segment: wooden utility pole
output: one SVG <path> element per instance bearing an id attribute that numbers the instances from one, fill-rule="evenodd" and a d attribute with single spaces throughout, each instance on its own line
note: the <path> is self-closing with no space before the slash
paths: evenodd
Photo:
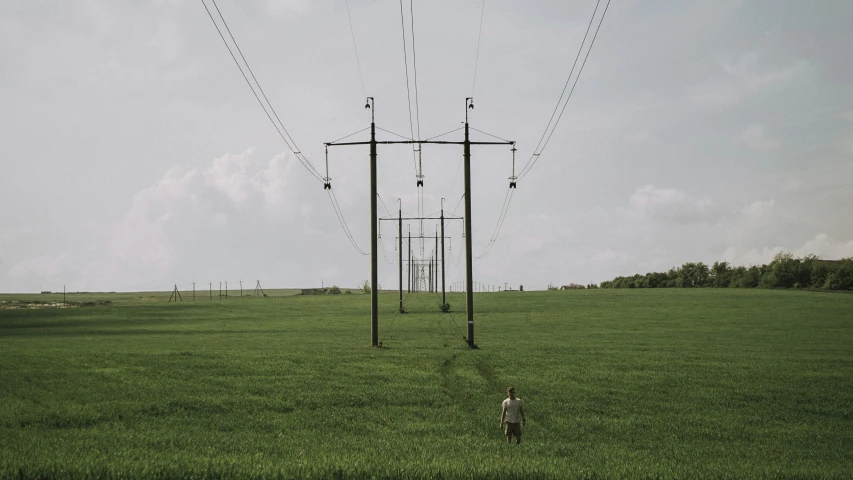
<path id="1" fill-rule="evenodd" d="M 441 202 L 441 213 L 440 217 L 441 221 L 440 225 L 441 233 L 441 270 L 442 292 L 442 305 L 446 305 L 445 290 L 445 261 L 444 238 L 445 234 L 444 229 L 444 218 L 443 206 L 444 200 L 442 197 Z"/>
<path id="2" fill-rule="evenodd" d="M 371 207 L 371 346 L 378 346 L 378 249 L 377 228 L 378 224 L 377 203 L 377 146 L 375 132 L 375 121 L 374 117 L 375 109 L 375 103 L 373 97 L 368 97 L 368 101 L 366 105 L 371 111 L 370 169 Z"/>
<path id="3" fill-rule="evenodd" d="M 475 348 L 474 335 L 473 294 L 471 287 L 473 282 L 472 228 L 471 209 L 471 179 L 470 156 L 470 146 L 468 116 L 468 109 L 473 108 L 472 98 L 466 98 L 463 153 L 464 187 L 464 200 L 465 204 L 464 225 L 464 230 L 466 237 L 466 280 L 468 287 L 468 291 L 466 294 L 467 334 L 467 342 L 470 348 Z"/>
<path id="4" fill-rule="evenodd" d="M 412 264 L 411 236 L 410 226 L 408 232 L 408 275 L 408 293 L 412 293 L 413 281 L 413 272 L 414 270 Z"/>
<path id="5" fill-rule="evenodd" d="M 403 302 L 403 291 L 402 252 L 402 217 L 401 202 L 398 198 L 398 207 L 399 205 L 398 214 L 398 263 L 399 285 L 399 312 L 404 313 Z"/>

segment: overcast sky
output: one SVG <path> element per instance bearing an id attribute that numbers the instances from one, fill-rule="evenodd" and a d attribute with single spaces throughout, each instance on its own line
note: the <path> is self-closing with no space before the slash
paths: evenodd
<path id="1" fill-rule="evenodd" d="M 353 286 L 369 277 L 369 259 L 352 248 L 322 185 L 299 163 L 272 126 L 232 60 L 200 0 L 68 1 L 6 0 L 0 6 L 0 292 L 55 290 L 160 290 L 223 281 L 249 288 L 259 279 L 264 287 Z M 835 259 L 853 255 L 853 1 L 613 0 L 564 116 L 535 166 L 519 183 L 492 251 L 474 262 L 474 277 L 481 283 L 538 289 L 554 284 L 599 282 L 620 275 L 665 270 L 688 261 L 724 261 L 745 265 L 768 262 L 780 250 Z M 415 137 L 428 138 L 462 126 L 465 97 L 475 97 L 470 127 L 516 141 L 518 170 L 530 158 L 564 87 L 596 1 L 414 0 L 414 53 L 409 2 L 403 2 L 411 98 L 421 109 L 413 111 Z M 364 95 L 375 97 L 377 127 L 410 136 L 400 1 L 350 0 L 351 30 L 344 0 L 218 0 L 219 7 L 272 104 L 302 153 L 325 175 L 323 144 L 369 126 Z M 472 147 L 473 254 L 483 253 L 496 227 L 513 161 L 508 146 Z M 367 146 L 331 148 L 329 173 L 346 220 L 360 249 L 369 251 L 369 171 Z M 423 146 L 423 214 L 455 209 L 462 195 L 461 146 Z M 379 146 L 379 195 L 390 211 L 419 212 L 411 146 Z M 380 285 L 396 289 L 396 235 L 392 222 L 381 222 L 386 261 L 380 249 Z M 460 222 L 449 222 L 448 283 L 465 279 Z M 424 222 L 424 233 L 435 236 L 435 222 Z M 380 130 L 380 141 L 398 138 Z M 460 141 L 461 131 L 441 138 Z M 474 141 L 490 138 L 473 131 Z"/>

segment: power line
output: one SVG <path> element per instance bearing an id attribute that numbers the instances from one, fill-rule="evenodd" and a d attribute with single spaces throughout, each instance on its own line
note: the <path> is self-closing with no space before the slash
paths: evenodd
<path id="1" fill-rule="evenodd" d="M 333 189 L 329 188 L 327 192 L 336 214 L 338 218 L 339 222 L 345 233 L 350 242 L 353 246 L 360 254 L 364 255 L 368 255 L 368 253 L 364 252 L 358 245 L 349 229 L 338 202 L 334 193 Z"/>
<path id="2" fill-rule="evenodd" d="M 464 193 L 460 198 L 459 202 L 457 204 L 451 214 L 451 216 L 454 216 L 457 210 L 461 204 L 463 199 L 464 199 Z"/>
<path id="3" fill-rule="evenodd" d="M 403 45 L 404 60 L 407 94 L 407 104 L 409 113 L 410 133 L 411 137 L 414 138 L 414 132 L 411 105 L 411 98 L 409 84 L 407 52 L 404 17 L 403 5 L 402 0 L 399 0 L 401 16 L 401 25 Z M 416 174 L 417 176 L 417 164 L 413 149 L 413 160 Z"/>
<path id="4" fill-rule="evenodd" d="M 217 4 L 215 0 L 211 0 L 220 18 L 245 65 L 267 104 L 266 107 L 263 103 L 245 73 L 204 0 L 201 1 L 230 54 L 252 92 L 276 130 L 292 152 L 308 171 L 316 178 L 322 182 L 322 177 L 304 155 L 302 155 L 293 139 L 287 131 L 262 88 L 240 48 Z M 267 106 L 272 113 L 278 121 L 278 126 L 267 110 Z"/>
<path id="5" fill-rule="evenodd" d="M 379 239 L 379 244 L 380 244 L 384 259 L 385 259 L 388 264 L 392 264 L 391 260 L 388 257 L 385 246 L 384 245 L 384 241 L 380 234 Z"/>
<path id="6" fill-rule="evenodd" d="M 266 105 L 261 101 L 260 97 L 251 83 L 216 21 L 206 3 L 202 0 L 202 3 L 230 54 L 256 99 L 281 138 L 300 162 L 314 177 L 323 182 L 323 178 L 306 157 L 300 152 L 296 143 L 284 126 L 280 118 L 262 88 L 237 42 L 215 0 L 211 0 L 228 34 L 265 101 Z M 328 194 L 338 220 L 351 243 L 356 250 L 363 255 L 368 255 L 356 243 L 350 231 L 333 191 L 329 189 Z M 278 123 L 273 120 L 273 115 Z"/>
<path id="7" fill-rule="evenodd" d="M 377 194 L 377 199 L 378 197 L 380 201 L 389 217 L 390 218 L 392 219 L 393 223 L 398 229 L 397 221 L 395 220 L 393 215 L 387 207 L 387 206 L 381 196 Z"/>
<path id="8" fill-rule="evenodd" d="M 494 138 L 500 140 L 507 142 L 511 142 L 510 141 L 497 136 L 484 131 L 479 130 L 473 127 L 469 126 L 469 130 L 470 129 Z"/>
<path id="9" fill-rule="evenodd" d="M 418 140 L 420 140 L 419 101 L 417 74 L 416 47 L 415 38 L 414 21 L 413 0 L 410 0 L 411 35 L 412 37 L 413 65 L 415 93 L 416 109 L 416 113 Z"/>
<path id="10" fill-rule="evenodd" d="M 407 140 L 411 140 L 413 141 L 415 139 L 408 137 L 404 136 L 383 128 L 377 126 L 376 128 L 383 131 L 404 139 Z"/>
<path id="11" fill-rule="evenodd" d="M 433 140 L 436 138 L 438 138 L 451 133 L 458 131 L 463 129 L 465 127 L 460 127 L 444 133 L 435 136 L 427 139 L 425 141 Z"/>
<path id="12" fill-rule="evenodd" d="M 548 129 L 552 123 L 550 119 L 542 138 L 548 133 L 543 145 L 541 137 L 540 140 L 541 148 L 538 144 L 531 157 L 525 165 L 518 177 L 520 181 L 533 167 L 550 140 L 564 112 L 574 90 L 588 58 L 598 34 L 609 6 L 611 0 L 608 0 L 595 32 L 571 89 L 555 122 L 554 122 L 549 134 Z M 555 113 L 559 106 L 566 88 L 571 78 L 571 76 L 581 52 L 601 0 L 597 0 L 596 7 L 592 16 L 585 35 L 566 83 L 554 111 Z M 552 113 L 551 120 L 554 116 L 554 113 Z"/>
<path id="13" fill-rule="evenodd" d="M 476 258 L 481 259 L 487 255 L 495 244 L 507 215 L 509 206 L 511 202 L 515 189 L 508 187 L 503 206 L 491 238 L 490 239 L 483 253 L 482 253 Z"/>
<path id="14" fill-rule="evenodd" d="M 366 90 L 363 78 L 361 66 L 357 48 L 351 16 L 348 0 L 345 0 L 346 5 L 349 23 L 357 62 L 363 93 L 364 97 L 367 98 Z"/>
<path id="15" fill-rule="evenodd" d="M 371 127 L 365 127 L 365 128 L 347 135 L 329 143 L 335 143 L 345 139 L 369 129 Z"/>
<path id="16" fill-rule="evenodd" d="M 482 0 L 481 15 L 480 23 L 479 27 L 478 40 L 475 61 L 474 77 L 473 77 L 471 97 L 474 97 L 475 87 L 476 83 L 477 71 L 479 55 L 481 39 L 483 21 L 484 13 L 484 9 L 486 0 Z"/>

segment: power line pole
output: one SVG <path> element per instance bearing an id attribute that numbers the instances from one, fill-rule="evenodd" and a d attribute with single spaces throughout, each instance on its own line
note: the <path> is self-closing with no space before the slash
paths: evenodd
<path id="1" fill-rule="evenodd" d="M 399 285 L 399 312 L 403 314 L 403 288 L 402 281 L 403 283 L 402 260 L 402 219 L 401 200 L 398 199 L 398 204 L 399 208 L 398 213 L 398 263 Z"/>
<path id="2" fill-rule="evenodd" d="M 441 202 L 441 213 L 440 217 L 441 221 L 440 225 L 441 233 L 441 269 L 442 291 L 442 305 L 446 305 L 445 290 L 445 261 L 444 238 L 445 234 L 444 229 L 444 219 L 443 206 L 444 200 L 442 197 Z"/>
<path id="3" fill-rule="evenodd" d="M 436 229 L 435 238 L 435 243 L 434 270 L 434 274 L 433 291 L 436 292 L 438 291 L 438 258 L 439 252 L 438 248 L 439 244 L 438 239 L 438 229 Z M 443 237 L 442 242 L 443 244 Z"/>
<path id="4" fill-rule="evenodd" d="M 471 180 L 470 157 L 470 146 L 468 116 L 468 110 L 473 108 L 472 98 L 466 98 L 463 153 L 464 161 L 464 198 L 465 202 L 464 227 L 464 231 L 466 235 L 466 280 L 468 287 L 468 291 L 466 295 L 467 333 L 467 343 L 470 348 L 475 348 L 474 335 L 473 294 L 471 287 L 473 280 L 472 229 L 471 206 Z"/>
<path id="5" fill-rule="evenodd" d="M 378 250 L 377 233 L 378 218 L 377 209 L 377 173 L 376 169 L 377 155 L 377 147 L 375 133 L 375 122 L 374 118 L 375 104 L 373 97 L 368 97 L 368 101 L 365 106 L 371 110 L 370 168 L 371 206 L 371 345 L 375 347 L 378 346 L 378 261 L 377 254 Z"/>

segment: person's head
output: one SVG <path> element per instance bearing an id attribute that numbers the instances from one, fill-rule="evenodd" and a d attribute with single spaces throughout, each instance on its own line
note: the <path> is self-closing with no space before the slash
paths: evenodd
<path id="1" fill-rule="evenodd" d="M 513 386 L 509 386 L 507 389 L 507 393 L 509 398 L 515 398 L 515 390 Z"/>

